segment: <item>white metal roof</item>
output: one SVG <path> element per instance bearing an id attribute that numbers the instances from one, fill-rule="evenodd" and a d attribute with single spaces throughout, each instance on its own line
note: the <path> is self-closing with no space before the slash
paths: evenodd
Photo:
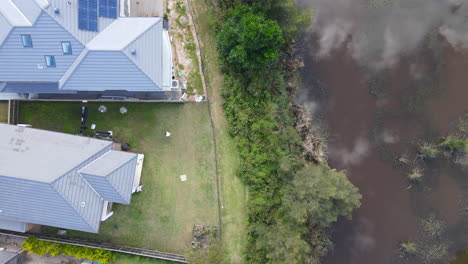
<path id="1" fill-rule="evenodd" d="M 28 19 L 18 8 L 11 0 L 0 0 L 0 13 L 2 13 L 7 19 L 11 25 L 16 26 L 32 26 L 32 23 Z"/>
<path id="2" fill-rule="evenodd" d="M 162 19 L 154 17 L 145 17 L 137 18 L 131 17 L 133 18 L 119 18 L 106 28 L 102 32 L 89 42 L 86 46 L 89 50 L 121 50 L 123 49 L 157 23 L 161 23 Z"/>
<path id="3" fill-rule="evenodd" d="M 44 182 L 51 182 L 64 174 L 101 150 L 112 143 L 111 142 L 85 137 L 80 137 L 72 135 L 36 129 L 0 124 L 0 175 L 22 179 Z"/>

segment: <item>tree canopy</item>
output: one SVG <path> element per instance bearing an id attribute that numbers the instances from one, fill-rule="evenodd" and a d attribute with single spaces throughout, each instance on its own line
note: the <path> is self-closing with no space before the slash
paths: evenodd
<path id="1" fill-rule="evenodd" d="M 353 209 L 359 207 L 361 196 L 357 188 L 353 186 L 344 173 L 333 170 L 321 165 L 314 165 L 305 167 L 296 173 L 290 185 L 288 186 L 284 200 L 285 207 L 290 211 L 290 216 L 300 223 L 304 223 L 308 221 L 323 227 L 327 227 L 337 220 L 338 216 L 345 216 L 350 217 Z"/>
<path id="2" fill-rule="evenodd" d="M 279 48 L 284 42 L 282 31 L 276 21 L 267 19 L 263 13 L 258 11 L 259 7 L 252 7 L 244 5 L 239 5 L 229 11 L 229 19 L 223 25 L 217 37 L 218 47 L 221 54 L 227 62 L 238 68 L 245 70 L 259 68 L 277 61 L 279 54 Z"/>
<path id="3" fill-rule="evenodd" d="M 268 252 L 266 255 L 268 263 L 275 264 L 284 264 L 282 263 L 297 264 L 306 263 L 308 258 L 309 258 L 310 248 L 307 242 L 301 236 L 308 231 L 305 228 L 294 224 L 280 221 L 272 226 L 265 227 L 265 226 L 258 227 L 257 230 L 260 235 L 258 238 L 256 245 L 259 249 L 264 249 Z M 269 231 L 265 230 L 260 229 L 268 229 Z"/>

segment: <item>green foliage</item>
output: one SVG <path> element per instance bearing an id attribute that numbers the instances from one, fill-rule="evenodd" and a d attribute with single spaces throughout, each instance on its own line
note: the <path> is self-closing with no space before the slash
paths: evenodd
<path id="1" fill-rule="evenodd" d="M 256 245 L 257 249 L 264 250 L 268 253 L 266 253 L 267 262 L 273 264 L 281 264 L 285 263 L 294 264 L 299 264 L 306 263 L 310 252 L 310 248 L 306 241 L 302 237 L 307 231 L 306 227 L 297 226 L 289 222 L 283 222 L 281 221 L 271 226 L 266 226 L 262 225 L 258 226 L 256 231 L 259 235 Z"/>
<path id="2" fill-rule="evenodd" d="M 217 36 L 217 42 L 224 65 L 224 73 L 223 102 L 229 126 L 229 132 L 236 142 L 240 160 L 238 175 L 249 188 L 248 213 L 249 228 L 246 258 L 246 263 L 307 263 L 312 258 L 317 259 L 331 248 L 331 243 L 323 230 L 336 220 L 339 215 L 350 216 L 352 210 L 360 205 L 360 195 L 342 172 L 337 172 L 326 167 L 307 163 L 302 156 L 302 141 L 294 127 L 295 121 L 294 116 L 290 108 L 292 95 L 287 88 L 285 78 L 288 74 L 278 62 L 284 40 L 292 40 L 311 19 L 304 11 L 299 11 L 292 0 L 219 0 L 219 8 L 232 8 L 222 15 L 225 20 Z"/>
<path id="3" fill-rule="evenodd" d="M 52 256 L 56 256 L 60 254 L 66 255 L 73 256 L 77 258 L 84 258 L 106 264 L 111 261 L 113 256 L 111 252 L 103 249 L 98 249 L 76 246 L 65 244 L 43 241 L 31 236 L 24 241 L 22 245 L 23 250 L 27 250 L 31 253 L 34 253 L 40 256 L 47 254 Z"/>
<path id="4" fill-rule="evenodd" d="M 288 41 L 294 40 L 298 35 L 302 31 L 303 31 L 309 27 L 311 22 L 312 16 L 312 10 L 308 9 L 299 9 L 296 4 L 293 0 L 269 0 L 270 5 L 265 8 L 267 9 L 266 13 L 269 18 L 276 20 L 279 24 L 283 32 L 285 39 Z M 264 6 L 264 3 L 261 4 Z"/>
<path id="5" fill-rule="evenodd" d="M 456 138 L 451 136 L 448 136 L 444 138 L 443 142 L 440 143 L 440 146 L 446 150 L 451 154 L 462 153 L 466 152 L 467 147 L 467 143 L 466 140 Z"/>
<path id="6" fill-rule="evenodd" d="M 279 56 L 279 49 L 284 42 L 281 29 L 276 21 L 267 19 L 258 9 L 244 5 L 239 5 L 229 11 L 229 19 L 223 25 L 217 37 L 218 47 L 221 54 L 227 62 L 237 68 L 244 69 L 255 69 L 260 68 L 272 63 L 276 62 Z"/>
<path id="7" fill-rule="evenodd" d="M 352 185 L 344 173 L 336 171 L 320 165 L 312 165 L 302 169 L 295 174 L 294 178 L 286 191 L 284 204 L 286 208 L 290 210 L 292 218 L 301 223 L 311 222 L 323 227 L 328 227 L 337 220 L 338 216 L 344 216 L 351 217 L 352 210 L 359 207 L 361 196 L 357 188 Z"/>

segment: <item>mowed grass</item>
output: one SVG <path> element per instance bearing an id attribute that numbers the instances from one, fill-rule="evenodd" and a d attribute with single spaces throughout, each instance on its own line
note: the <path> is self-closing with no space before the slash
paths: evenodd
<path id="1" fill-rule="evenodd" d="M 99 235 L 73 231 L 68 232 L 69 236 L 85 238 L 93 240 L 183 254 L 190 245 L 193 224 L 218 226 L 218 214 L 214 157 L 214 151 L 207 104 L 117 103 L 101 103 L 107 107 L 107 113 L 98 112 L 99 103 L 88 103 L 89 110 L 88 125 L 95 123 L 98 130 L 112 130 L 114 134 L 114 141 L 128 143 L 139 152 L 145 154 L 145 158 L 142 176 L 143 192 L 133 195 L 131 205 L 114 205 L 114 214 L 108 221 L 102 222 Z M 20 123 L 30 123 L 33 127 L 75 134 L 79 131 L 81 112 L 81 103 L 21 102 L 19 116 Z M 129 109 L 127 114 L 123 115 L 118 111 L 122 105 Z M 187 174 L 187 182 L 181 182 L 179 177 L 183 174 Z M 52 234 L 56 234 L 56 229 L 43 229 Z M 171 137 L 165 137 L 165 131 L 172 132 Z"/>
<path id="2" fill-rule="evenodd" d="M 239 162 L 236 145 L 233 139 L 228 132 L 228 124 L 222 104 L 223 99 L 221 95 L 221 91 L 223 83 L 222 75 L 218 63 L 218 55 L 214 28 L 218 20 L 210 6 L 210 1 L 206 0 L 186 0 L 190 1 L 201 44 L 209 97 L 211 110 L 217 142 L 219 175 L 220 181 L 221 201 L 222 207 L 221 212 L 223 232 L 223 244 L 225 252 L 224 263 L 244 263 L 243 254 L 245 250 L 247 235 L 247 206 L 248 192 L 246 187 L 237 176 Z"/>
<path id="3" fill-rule="evenodd" d="M 8 102 L 6 101 L 0 101 L 0 123 L 8 123 Z"/>
<path id="4" fill-rule="evenodd" d="M 130 255 L 119 254 L 115 259 L 110 262 L 110 264 L 171 264 L 175 262 L 171 262 L 159 260 L 136 256 Z"/>

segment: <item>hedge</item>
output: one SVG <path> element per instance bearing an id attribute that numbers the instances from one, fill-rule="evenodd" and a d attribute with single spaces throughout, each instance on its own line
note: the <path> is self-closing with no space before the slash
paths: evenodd
<path id="1" fill-rule="evenodd" d="M 37 239 L 36 237 L 31 236 L 24 241 L 22 245 L 23 250 L 27 250 L 31 253 L 34 253 L 40 256 L 47 254 L 52 256 L 63 255 L 73 256 L 77 258 L 84 258 L 102 263 L 103 264 L 107 264 L 111 261 L 113 256 L 112 252 L 102 249 L 97 249 L 78 246 L 45 241 Z"/>

